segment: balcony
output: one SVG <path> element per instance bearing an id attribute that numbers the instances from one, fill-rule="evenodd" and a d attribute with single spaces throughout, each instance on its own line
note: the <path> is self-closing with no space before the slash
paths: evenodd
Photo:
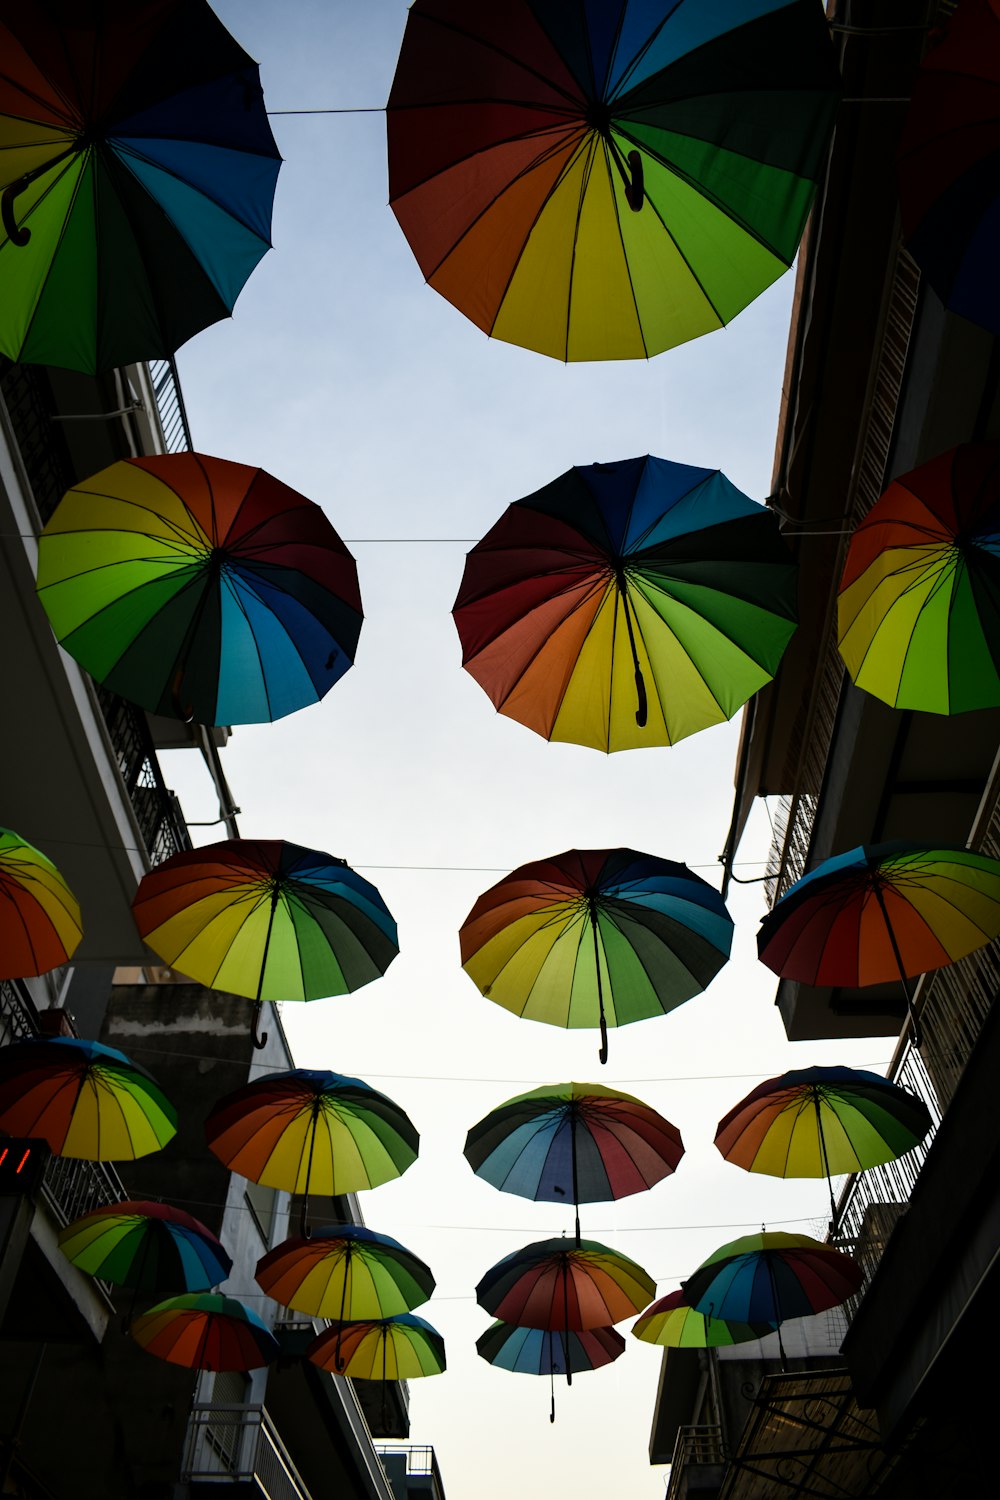
<path id="1" fill-rule="evenodd" d="M 248 1496 L 261 1496 L 268 1500 L 313 1500 L 287 1452 L 269 1415 L 262 1405 L 195 1405 L 190 1416 L 182 1477 L 194 1485 L 241 1485 Z"/>
<path id="2" fill-rule="evenodd" d="M 726 1470 L 726 1459 L 722 1442 L 721 1429 L 718 1425 L 689 1425 L 679 1427 L 671 1460 L 669 1481 L 665 1500 L 687 1500 L 688 1496 L 712 1500 L 719 1494 Z"/>

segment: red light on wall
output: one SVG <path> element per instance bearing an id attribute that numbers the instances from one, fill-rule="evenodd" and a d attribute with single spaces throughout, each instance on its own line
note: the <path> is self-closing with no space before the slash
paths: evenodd
<path id="1" fill-rule="evenodd" d="M 32 1192 L 41 1180 L 51 1151 L 46 1141 L 39 1139 L 10 1139 L 0 1142 L 0 1195 L 27 1194 Z"/>

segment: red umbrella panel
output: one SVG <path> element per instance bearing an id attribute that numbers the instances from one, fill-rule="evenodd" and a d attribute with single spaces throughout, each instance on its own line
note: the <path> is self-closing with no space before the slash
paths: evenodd
<path id="1" fill-rule="evenodd" d="M 190 1293 L 167 1299 L 133 1320 L 130 1326 L 132 1337 L 148 1352 L 170 1363 L 197 1370 L 226 1371 L 247 1371 L 262 1367 L 275 1359 L 279 1351 L 277 1340 L 260 1318 L 240 1301 L 217 1293 Z"/>
<path id="2" fill-rule="evenodd" d="M 485 1274 L 475 1289 L 480 1306 L 504 1322 L 545 1330 L 585 1330 L 610 1326 L 639 1312 L 655 1295 L 655 1283 L 638 1263 L 598 1242 L 550 1239 L 528 1245 L 506 1257 Z"/>

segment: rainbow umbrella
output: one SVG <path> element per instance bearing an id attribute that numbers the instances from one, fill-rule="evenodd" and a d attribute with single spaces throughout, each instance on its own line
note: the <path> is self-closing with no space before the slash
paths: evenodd
<path id="1" fill-rule="evenodd" d="M 906 979 L 957 961 L 1000 935 L 1000 861 L 971 850 L 895 842 L 857 848 L 826 860 L 792 885 L 764 918 L 757 937 L 760 960 L 784 978 L 816 986 L 864 987 L 898 979 L 902 984 L 916 1038 L 920 1033 Z"/>
<path id="2" fill-rule="evenodd" d="M 612 1326 L 585 1330 L 562 1330 L 554 1332 L 521 1327 L 497 1320 L 476 1341 L 477 1353 L 489 1363 L 506 1371 L 550 1377 L 550 1423 L 555 1421 L 554 1379 L 557 1374 L 565 1374 L 569 1384 L 573 1374 L 598 1369 L 615 1361 L 625 1351 L 625 1340 Z"/>
<path id="3" fill-rule="evenodd" d="M 639 1312 L 655 1294 L 655 1284 L 639 1264 L 598 1242 L 549 1239 L 531 1244 L 510 1254 L 486 1272 L 476 1287 L 477 1302 L 487 1311 L 504 1322 L 547 1331 L 582 1331 L 608 1327 Z"/>
<path id="4" fill-rule="evenodd" d="M 270 722 L 320 700 L 352 665 L 363 620 L 355 561 L 319 507 L 261 469 L 191 452 L 121 460 L 68 490 L 39 538 L 37 589 L 58 640 L 100 683 L 149 711 L 212 725 Z"/>
<path id="5" fill-rule="evenodd" d="M 17 978 L 38 976 L 66 962 L 78 946 L 82 936 L 80 907 L 60 873 L 47 857 L 10 829 L 0 827 L 0 978 Z"/>
<path id="6" fill-rule="evenodd" d="M 843 1067 L 816 1067 L 788 1072 L 757 1086 L 720 1121 L 714 1141 L 723 1157 L 748 1171 L 786 1178 L 827 1177 L 833 1220 L 837 1218 L 830 1177 L 862 1170 L 893 1160 L 915 1147 L 931 1127 L 931 1116 L 923 1100 L 875 1073 Z"/>
<path id="7" fill-rule="evenodd" d="M 1000 333 L 1000 294 L 996 274 L 998 216 L 1000 212 L 997 135 L 1000 118 L 1000 13 L 995 0 L 965 0 L 935 14 L 930 46 L 916 75 L 900 139 L 898 158 L 900 209 L 907 247 L 927 280 L 948 308 L 995 334 Z"/>
<path id="8" fill-rule="evenodd" d="M 132 907 L 140 935 L 166 963 L 206 986 L 255 999 L 254 1028 L 264 1001 L 307 1000 L 349 993 L 379 977 L 397 954 L 396 924 L 376 889 L 337 858 L 284 841 L 235 839 L 180 852 L 159 864 L 142 879 Z M 267 1036 L 254 1039 L 262 1047 Z"/>
<path id="9" fill-rule="evenodd" d="M 229 1277 L 233 1261 L 215 1235 L 204 1224 L 185 1212 L 164 1203 L 130 1200 L 105 1205 L 79 1218 L 58 1233 L 59 1246 L 70 1261 L 93 1277 L 143 1293 L 156 1294 L 175 1291 L 195 1292 L 209 1289 Z"/>
<path id="10" fill-rule="evenodd" d="M 266 1075 L 223 1097 L 210 1111 L 205 1124 L 207 1144 L 226 1167 L 256 1182 L 303 1196 L 302 1221 L 304 1235 L 310 1191 L 331 1196 L 372 1188 L 400 1175 L 417 1159 L 419 1136 L 403 1109 L 361 1080 L 327 1071 L 298 1069 Z"/>
<path id="11" fill-rule="evenodd" d="M 657 1300 L 644 1310 L 631 1329 L 633 1336 L 643 1341 L 660 1346 L 683 1348 L 710 1348 L 725 1347 L 762 1338 L 775 1330 L 775 1323 L 729 1321 L 698 1311 L 692 1307 L 684 1290 L 677 1290 Z"/>
<path id="12" fill-rule="evenodd" d="M 340 1323 L 385 1319 L 411 1310 L 429 1299 L 436 1283 L 428 1266 L 396 1240 L 359 1225 L 343 1224 L 315 1230 L 310 1239 L 289 1239 L 265 1254 L 257 1264 L 256 1279 L 266 1294 L 287 1307 L 315 1316 L 330 1318 Z"/>
<path id="13" fill-rule="evenodd" d="M 607 1028 L 665 1014 L 704 989 L 728 959 L 734 925 L 718 892 L 684 865 L 627 849 L 569 852 L 520 867 L 480 896 L 459 932 L 463 966 L 486 998 L 525 1018 L 571 1028 L 600 1027 L 602 1064 L 607 1058 Z"/>
<path id="14" fill-rule="evenodd" d="M 138 1343 L 150 1353 L 166 1361 L 189 1369 L 219 1371 L 228 1370 L 247 1371 L 270 1364 L 279 1354 L 278 1342 L 259 1316 L 237 1299 L 215 1293 L 188 1293 L 167 1299 L 133 1320 L 129 1330 Z"/>
<path id="15" fill-rule="evenodd" d="M 13 359 L 93 372 L 168 355 L 199 330 L 229 315 L 247 278 L 269 247 L 272 202 L 280 159 L 265 112 L 257 67 L 202 0 L 162 0 L 138 8 L 132 0 L 23 0 L 0 19 L 0 285 L 0 351 Z"/>
<path id="16" fill-rule="evenodd" d="M 121 1052 L 98 1043 L 75 1038 L 57 1037 L 25 1040 L 0 1048 L 0 1130 L 15 1137 L 43 1137 L 56 1155 L 93 1161 L 132 1160 L 159 1150 L 176 1134 L 177 1114 L 151 1075 Z"/>
<path id="17" fill-rule="evenodd" d="M 443 1373 L 446 1368 L 444 1340 L 431 1324 L 409 1312 L 388 1318 L 329 1324 L 309 1345 L 304 1354 L 315 1364 L 331 1372 L 357 1379 L 385 1381 L 406 1380 Z"/>
<path id="18" fill-rule="evenodd" d="M 678 1129 L 652 1108 L 631 1095 L 594 1084 L 549 1085 L 515 1097 L 490 1112 L 468 1132 L 464 1153 L 477 1175 L 499 1189 L 536 1201 L 584 1203 L 610 1201 L 648 1190 L 676 1169 L 684 1150 Z M 579 1216 L 576 1212 L 576 1238 L 580 1238 Z"/>
<path id="19" fill-rule="evenodd" d="M 646 457 L 573 468 L 541 490 L 513 504 L 469 554 L 453 613 L 463 648 L 463 664 L 500 711 L 546 738 L 611 751 L 666 745 L 731 718 L 754 693 L 772 679 L 797 622 L 796 567 L 779 531 L 775 514 L 741 494 L 721 472 Z"/>
<path id="20" fill-rule="evenodd" d="M 894 480 L 858 526 L 850 542 L 838 597 L 840 652 L 857 686 L 897 708 L 951 714 L 1000 705 L 1000 442 L 959 445 Z"/>
<path id="21" fill-rule="evenodd" d="M 427 281 L 487 334 L 566 361 L 647 357 L 727 323 L 791 265 L 821 172 L 839 93 L 839 74 L 822 10 L 813 0 L 701 0 L 697 6 L 617 0 L 601 5 L 567 5 L 561 0 L 416 0 L 410 8 L 387 111 L 390 203 Z"/>

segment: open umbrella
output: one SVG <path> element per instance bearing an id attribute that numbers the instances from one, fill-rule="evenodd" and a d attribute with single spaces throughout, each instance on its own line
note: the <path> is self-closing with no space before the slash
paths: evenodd
<path id="1" fill-rule="evenodd" d="M 684 1149 L 678 1129 L 653 1109 L 631 1095 L 594 1084 L 569 1083 L 542 1087 L 516 1097 L 493 1110 L 468 1132 L 464 1153 L 475 1173 L 499 1189 L 537 1201 L 571 1203 L 611 1201 L 649 1189 L 676 1169 Z M 579 1215 L 576 1211 L 576 1238 L 580 1238 Z"/>
<path id="2" fill-rule="evenodd" d="M 228 1370 L 247 1371 L 267 1365 L 278 1356 L 278 1341 L 257 1314 L 240 1301 L 217 1293 L 188 1293 L 169 1298 L 134 1319 L 129 1330 L 133 1338 L 150 1353 L 166 1361 L 189 1369 L 219 1371 Z"/>
<path id="3" fill-rule="evenodd" d="M 560 0 L 417 0 L 410 8 L 387 112 L 390 203 L 427 281 L 489 335 L 566 361 L 645 357 L 722 326 L 782 274 L 793 259 L 822 167 L 839 92 L 839 76 L 821 8 L 811 0 L 757 0 L 735 7 L 724 0 L 567 6 Z"/>
<path id="4" fill-rule="evenodd" d="M 646 457 L 574 468 L 531 496 L 514 503 L 469 554 L 453 614 L 463 646 L 463 664 L 483 687 L 499 711 L 549 738 L 611 751 L 668 744 L 730 718 L 775 672 L 797 621 L 796 570 L 773 513 L 740 493 L 721 472 Z"/>
<path id="5" fill-rule="evenodd" d="M 959 445 L 893 481 L 858 526 L 849 545 L 838 600 L 840 651 L 856 685 L 896 708 L 950 714 L 1000 705 L 1000 442 Z"/>
<path id="6" fill-rule="evenodd" d="M 901 216 L 908 249 L 945 306 L 996 334 L 1000 332 L 1000 288 L 995 275 L 1000 215 L 997 132 L 1000 121 L 1000 15 L 995 0 L 966 0 L 937 16 L 931 45 L 917 72 L 900 139 L 898 162 Z"/>
<path id="7" fill-rule="evenodd" d="M 85 1272 L 106 1282 L 151 1295 L 205 1291 L 228 1278 L 233 1261 L 216 1236 L 203 1223 L 179 1209 L 163 1203 L 130 1200 L 107 1204 L 75 1220 L 59 1232 L 59 1246 L 68 1259 Z"/>
<path id="8" fill-rule="evenodd" d="M 235 839 L 184 851 L 168 858 L 143 877 L 132 907 L 142 939 L 167 963 L 201 984 L 255 999 L 254 1028 L 264 1001 L 307 1000 L 348 993 L 378 978 L 397 954 L 396 924 L 376 889 L 337 858 L 284 841 Z M 260 1047 L 267 1034 L 254 1040 Z"/>
<path id="9" fill-rule="evenodd" d="M 862 1170 L 893 1160 L 915 1147 L 931 1127 L 931 1116 L 924 1102 L 903 1088 L 874 1073 L 843 1067 L 816 1067 L 788 1072 L 757 1086 L 720 1121 L 714 1143 L 725 1158 L 748 1171 L 788 1178 L 826 1177 L 829 1187 L 832 1219 L 837 1219 L 830 1177 Z"/>
<path id="10" fill-rule="evenodd" d="M 59 871 L 46 856 L 10 829 L 0 827 L 0 978 L 17 978 L 38 976 L 66 962 L 78 945 L 82 936 L 80 907 Z"/>
<path id="11" fill-rule="evenodd" d="M 553 1332 L 517 1326 L 497 1320 L 476 1341 L 477 1353 L 489 1363 L 506 1371 L 550 1377 L 550 1423 L 555 1421 L 554 1377 L 558 1374 L 570 1375 L 601 1368 L 618 1359 L 625 1349 L 625 1340 L 612 1326 L 585 1330 L 562 1330 Z"/>
<path id="12" fill-rule="evenodd" d="M 0 351 L 15 359 L 91 372 L 169 355 L 200 329 L 230 314 L 239 292 L 270 244 L 271 208 L 280 157 L 268 124 L 257 67 L 202 0 L 164 0 L 138 7 L 133 0 L 22 0 L 0 19 Z"/>
<path id="13" fill-rule="evenodd" d="M 60 643 L 102 684 L 149 711 L 212 725 L 270 722 L 320 700 L 352 665 L 363 620 L 355 561 L 319 507 L 259 468 L 188 452 L 121 460 L 68 490 L 39 537 L 37 590 Z"/>
<path id="14" fill-rule="evenodd" d="M 119 1051 L 88 1040 L 58 1037 L 23 1040 L 0 1048 L 0 1130 L 17 1137 L 42 1137 L 56 1155 L 93 1161 L 133 1160 L 160 1149 L 176 1134 L 177 1114 L 150 1074 Z"/>
<path id="15" fill-rule="evenodd" d="M 290 1238 L 264 1255 L 257 1264 L 256 1278 L 263 1291 L 283 1305 L 314 1316 L 330 1318 L 340 1323 L 379 1320 L 410 1311 L 430 1298 L 436 1282 L 428 1266 L 396 1240 L 360 1225 L 341 1224 L 315 1230 L 310 1240 Z"/>
<path id="16" fill-rule="evenodd" d="M 684 865 L 627 849 L 572 851 L 520 867 L 481 896 L 460 930 L 462 965 L 486 997 L 525 1018 L 571 1028 L 600 1027 L 602 1064 L 607 1058 L 607 1028 L 664 1014 L 704 989 L 728 959 L 734 925 L 718 892 Z"/>
<path id="17" fill-rule="evenodd" d="M 416 1160 L 419 1137 L 407 1115 L 393 1101 L 360 1080 L 328 1071 L 298 1069 L 259 1078 L 220 1099 L 207 1116 L 205 1128 L 209 1147 L 225 1166 L 256 1182 L 304 1196 L 301 1233 L 306 1233 L 308 1195 L 313 1192 L 332 1196 L 372 1188 L 400 1175 Z"/>
<path id="18" fill-rule="evenodd" d="M 608 1327 L 639 1312 L 655 1294 L 655 1284 L 639 1264 L 598 1242 L 550 1239 L 530 1244 L 510 1254 L 487 1271 L 476 1287 L 477 1302 L 487 1311 L 505 1322 L 547 1331 L 580 1331 Z"/>
<path id="19" fill-rule="evenodd" d="M 446 1367 L 444 1340 L 431 1324 L 414 1314 L 402 1313 L 393 1317 L 331 1324 L 321 1332 L 305 1351 L 307 1357 L 321 1368 L 356 1379 L 384 1381 L 407 1380 L 442 1373 Z"/>
<path id="20" fill-rule="evenodd" d="M 860 987 L 900 980 L 917 1040 L 920 1035 L 907 979 L 955 962 L 1000 935 L 1000 861 L 972 850 L 895 842 L 860 847 L 826 860 L 793 884 L 763 919 L 758 935 L 758 957 L 781 977 L 816 986 Z"/>
<path id="21" fill-rule="evenodd" d="M 709 1348 L 726 1347 L 761 1338 L 774 1331 L 775 1323 L 730 1321 L 701 1312 L 692 1307 L 685 1290 L 679 1289 L 657 1300 L 644 1310 L 631 1329 L 633 1336 L 643 1341 L 665 1347 L 690 1348 Z"/>

